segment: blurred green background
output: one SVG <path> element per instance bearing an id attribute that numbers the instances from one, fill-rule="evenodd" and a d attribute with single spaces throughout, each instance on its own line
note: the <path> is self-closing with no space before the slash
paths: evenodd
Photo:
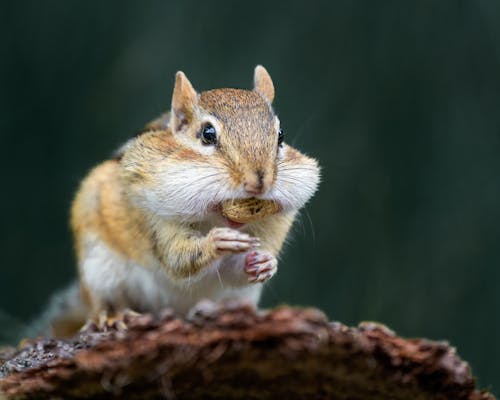
<path id="1" fill-rule="evenodd" d="M 500 243 L 500 1 L 326 1 L 322 2 L 216 1 L 46 1 L 1 1 L 0 6 L 0 142 L 1 149 L 0 310 L 25 321 L 41 310 L 49 294 L 74 278 L 74 262 L 68 224 L 68 207 L 80 179 L 146 122 L 169 106 L 175 71 L 183 69 L 198 90 L 220 87 L 251 87 L 253 68 L 258 62 L 268 67 L 278 92 L 275 102 L 288 142 L 320 160 L 324 172 L 320 191 L 304 211 L 282 260 L 279 273 L 263 297 L 266 307 L 283 302 L 321 307 L 333 319 L 352 325 L 362 320 L 379 320 L 403 335 L 449 340 L 472 366 L 481 384 L 500 394 Z"/>

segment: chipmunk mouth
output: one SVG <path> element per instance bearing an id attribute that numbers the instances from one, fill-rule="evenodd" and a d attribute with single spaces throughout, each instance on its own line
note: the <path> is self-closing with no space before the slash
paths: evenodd
<path id="1" fill-rule="evenodd" d="M 234 229 L 238 229 L 246 225 L 245 223 L 241 223 L 241 222 L 234 221 L 226 217 L 224 217 L 225 221 L 226 221 L 226 225 L 230 228 Z"/>

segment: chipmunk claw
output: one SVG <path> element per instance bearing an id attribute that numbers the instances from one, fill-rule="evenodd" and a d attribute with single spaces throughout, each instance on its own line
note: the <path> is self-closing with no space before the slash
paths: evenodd
<path id="1" fill-rule="evenodd" d="M 274 255 L 269 252 L 256 250 L 247 254 L 245 258 L 245 265 L 244 269 L 248 276 L 248 282 L 253 283 L 262 283 L 267 281 L 273 277 L 277 271 L 277 260 Z"/>
<path id="2" fill-rule="evenodd" d="M 216 251 L 223 254 L 230 253 L 239 253 L 247 251 L 260 245 L 260 239 L 249 235 L 249 234 L 230 228 L 214 228 L 209 233 L 209 238 L 213 241 Z"/>
<path id="3" fill-rule="evenodd" d="M 128 326 L 127 325 L 130 319 L 142 315 L 134 311 L 128 309 L 111 315 L 106 311 L 101 311 L 98 315 L 96 319 L 89 319 L 86 323 L 80 330 L 80 332 L 90 331 L 91 332 L 102 332 L 115 331 L 124 332 L 128 330 Z"/>

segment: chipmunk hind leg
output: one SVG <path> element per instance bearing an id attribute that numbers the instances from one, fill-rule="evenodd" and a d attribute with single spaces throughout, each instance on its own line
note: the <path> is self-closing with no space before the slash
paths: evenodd
<path id="1" fill-rule="evenodd" d="M 167 294 L 162 284 L 162 277 L 153 270 L 138 264 L 111 249 L 107 244 L 98 239 L 94 239 L 86 248 L 86 253 L 82 255 L 80 266 L 80 274 L 82 296 L 89 309 L 87 329 L 93 324 L 98 330 L 119 329 L 125 329 L 126 319 L 135 316 L 140 312 L 156 312 L 166 304 Z"/>

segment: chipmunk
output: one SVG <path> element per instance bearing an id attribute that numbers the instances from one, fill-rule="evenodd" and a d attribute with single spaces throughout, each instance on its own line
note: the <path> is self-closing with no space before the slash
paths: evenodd
<path id="1" fill-rule="evenodd" d="M 184 73 L 177 71 L 171 104 L 171 110 L 149 124 L 135 137 L 122 146 L 114 158 L 95 167 L 83 181 L 72 204 L 71 221 L 77 255 L 79 279 L 79 293 L 87 319 L 104 325 L 120 319 L 126 310 L 157 313 L 168 306 L 183 315 L 202 298 L 217 301 L 234 298 L 245 300 L 257 306 L 264 282 L 268 281 L 277 271 L 277 257 L 298 211 L 314 194 L 320 181 L 317 161 L 304 155 L 284 142 L 284 134 L 273 108 L 274 85 L 265 67 L 257 66 L 254 72 L 254 90 L 216 89 L 197 93 Z M 221 203 L 230 199 L 271 199 L 280 205 L 280 212 L 260 220 L 245 224 L 230 220 L 221 214 Z M 82 322 L 62 316 L 52 324 L 54 335 L 67 335 Z"/>

